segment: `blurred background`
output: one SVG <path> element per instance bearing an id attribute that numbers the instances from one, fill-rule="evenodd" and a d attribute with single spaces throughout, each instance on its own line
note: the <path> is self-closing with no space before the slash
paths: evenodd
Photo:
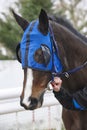
<path id="1" fill-rule="evenodd" d="M 41 9 L 42 8 L 46 10 L 48 14 L 65 17 L 67 19 L 68 19 L 77 30 L 85 35 L 87 35 L 87 9 L 86 4 L 87 6 L 87 0 L 43 0 L 23 0 L 0 0 L 0 59 L 14 59 L 15 57 L 15 50 L 16 46 L 21 39 L 23 32 L 16 22 L 14 18 L 13 19 L 12 11 L 11 13 L 10 8 L 12 8 L 22 16 L 29 21 L 33 20 L 37 18 Z"/>
<path id="2" fill-rule="evenodd" d="M 23 79 L 23 71 L 20 64 L 17 62 L 16 57 L 15 50 L 17 45 L 21 40 L 23 33 L 22 29 L 19 27 L 14 18 L 10 9 L 13 8 L 15 12 L 16 12 L 27 20 L 30 21 L 37 19 L 40 12 L 41 8 L 45 9 L 48 14 L 50 15 L 57 16 L 55 17 L 60 16 L 68 20 L 73 26 L 75 28 L 81 33 L 86 36 L 87 34 L 87 0 L 0 0 L 0 95 L 1 93 L 0 100 L 0 130 L 64 130 L 63 123 L 62 124 L 61 114 L 62 108 L 60 104 L 59 103 L 54 105 L 55 106 L 48 106 L 31 112 L 29 111 L 25 111 L 20 108 L 15 108 L 15 106 L 20 106 L 19 101 L 19 94 L 21 91 Z M 15 95 L 10 97 L 11 92 L 13 92 L 13 90 L 16 94 Z M 17 88 L 17 91 L 14 89 Z"/>

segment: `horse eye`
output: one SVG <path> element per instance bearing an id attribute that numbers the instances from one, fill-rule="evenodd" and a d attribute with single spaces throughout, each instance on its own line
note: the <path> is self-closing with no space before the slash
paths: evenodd
<path id="1" fill-rule="evenodd" d="M 40 64 L 44 64 L 44 58 L 43 53 L 41 48 L 40 48 L 38 49 L 37 49 L 34 55 L 34 57 L 35 61 L 39 63 Z"/>

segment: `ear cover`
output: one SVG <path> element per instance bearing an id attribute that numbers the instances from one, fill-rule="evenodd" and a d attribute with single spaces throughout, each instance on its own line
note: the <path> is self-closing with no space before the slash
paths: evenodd
<path id="1" fill-rule="evenodd" d="M 39 17 L 39 29 L 45 36 L 48 32 L 49 24 L 47 13 L 46 14 L 45 10 L 41 9 L 41 11 Z"/>
<path id="2" fill-rule="evenodd" d="M 43 44 L 42 43 L 41 47 L 43 54 L 46 67 L 50 61 L 51 55 L 50 49 L 45 45 Z"/>
<path id="3" fill-rule="evenodd" d="M 21 54 L 20 47 L 20 43 L 19 43 L 16 48 L 16 55 L 17 59 L 21 64 Z"/>

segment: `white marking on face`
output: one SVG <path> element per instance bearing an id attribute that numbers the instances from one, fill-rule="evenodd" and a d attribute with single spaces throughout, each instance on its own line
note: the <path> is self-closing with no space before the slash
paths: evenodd
<path id="1" fill-rule="evenodd" d="M 24 92 L 24 97 L 22 103 L 27 106 L 29 106 L 30 103 L 29 98 L 31 95 L 33 82 L 33 74 L 32 69 L 29 68 L 27 71 L 27 80 Z"/>

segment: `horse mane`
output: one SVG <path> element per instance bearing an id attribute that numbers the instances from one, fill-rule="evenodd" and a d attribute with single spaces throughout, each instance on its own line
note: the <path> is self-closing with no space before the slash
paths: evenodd
<path id="1" fill-rule="evenodd" d="M 59 17 L 53 16 L 49 16 L 49 20 L 53 21 L 67 28 L 68 30 L 69 28 L 69 32 L 70 30 L 73 34 L 74 32 L 74 36 L 75 35 L 85 42 L 87 46 L 87 40 L 86 36 L 85 36 L 76 30 L 70 22 L 69 20 L 65 19 L 65 17 L 63 17 L 59 16 L 61 17 L 57 16 Z"/>
<path id="2" fill-rule="evenodd" d="M 52 25 L 54 25 L 54 32 L 56 40 L 58 44 L 59 49 L 59 53 L 62 65 L 63 65 L 63 71 L 72 70 L 72 69 L 77 67 L 83 64 L 87 59 L 87 38 L 76 30 L 72 25 L 71 23 L 70 23 L 65 19 L 61 17 L 55 17 L 48 20 L 51 20 Z M 80 88 L 84 87 L 86 83 L 87 78 L 86 80 L 85 76 L 86 78 L 86 71 L 82 70 L 72 76 L 71 74 L 71 79 L 70 77 L 69 81 L 68 81 L 64 79 L 63 81 L 63 85 L 68 91 L 72 93 L 79 89 Z M 61 35 L 58 35 L 59 34 Z"/>

